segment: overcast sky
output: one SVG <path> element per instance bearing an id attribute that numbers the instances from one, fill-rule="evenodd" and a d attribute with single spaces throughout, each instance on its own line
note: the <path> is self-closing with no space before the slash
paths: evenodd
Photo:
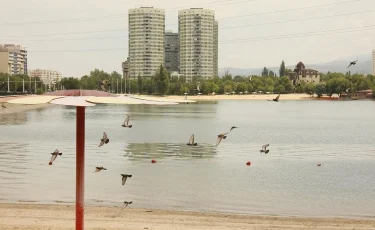
<path id="1" fill-rule="evenodd" d="M 250 68 L 279 66 L 282 59 L 289 65 L 293 65 L 302 60 L 306 65 L 331 61 L 370 53 L 375 47 L 375 0 L 191 0 L 187 1 L 167 0 L 92 0 L 88 1 L 76 0 L 0 0 L 2 8 L 0 15 L 0 43 L 12 43 L 26 46 L 28 50 L 28 62 L 29 69 L 41 68 L 61 71 L 64 76 L 82 76 L 97 68 L 110 72 L 115 71 L 121 72 L 121 62 L 126 60 L 128 37 L 127 27 L 128 19 L 128 9 L 143 6 L 150 6 L 166 9 L 166 30 L 178 31 L 178 10 L 194 7 L 200 7 L 215 10 L 215 16 L 219 23 L 219 68 L 227 67 Z"/>

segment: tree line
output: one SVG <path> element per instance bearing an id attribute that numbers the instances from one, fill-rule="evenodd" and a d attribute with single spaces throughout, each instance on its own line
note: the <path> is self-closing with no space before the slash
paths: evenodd
<path id="1" fill-rule="evenodd" d="M 333 94 L 352 93 L 360 90 L 375 89 L 375 76 L 371 75 L 365 76 L 360 74 L 342 73 L 333 73 L 321 74 L 321 79 L 320 83 L 301 83 L 297 85 L 293 85 L 288 76 L 284 76 L 291 70 L 286 69 L 284 61 L 280 65 L 279 75 L 282 77 L 277 77 L 275 73 L 269 70 L 265 67 L 260 75 L 242 76 L 233 76 L 227 72 L 222 78 L 216 77 L 209 80 L 205 80 L 198 77 L 193 78 L 191 82 L 186 82 L 186 77 L 171 77 L 167 70 L 161 66 L 153 77 L 147 78 L 140 76 L 133 80 L 125 82 L 121 74 L 115 72 L 109 73 L 96 69 L 91 71 L 89 75 L 82 76 L 81 78 L 71 77 L 66 77 L 57 82 L 52 90 L 61 89 L 78 89 L 99 90 L 99 82 L 106 80 L 111 83 L 106 88 L 112 93 L 135 93 L 153 95 L 174 95 L 195 94 L 199 93 L 204 94 L 231 94 L 232 92 L 239 93 L 266 92 L 283 94 L 288 93 L 306 93 L 312 95 L 317 94 L 319 97 L 325 94 L 332 96 Z M 16 75 L 11 77 L 12 92 L 22 92 L 22 82 L 23 78 L 25 82 L 25 90 L 35 92 L 34 78 L 30 79 L 27 75 Z M 7 74 L 0 74 L 0 92 L 5 92 L 7 89 Z M 46 88 L 43 84 L 37 83 L 37 93 L 43 93 Z M 37 77 L 36 82 L 41 81 Z"/>

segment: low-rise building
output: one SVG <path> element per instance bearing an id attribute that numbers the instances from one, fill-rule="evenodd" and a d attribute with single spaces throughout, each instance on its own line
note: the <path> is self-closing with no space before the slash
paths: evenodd
<path id="1" fill-rule="evenodd" d="M 303 82 L 308 83 L 319 83 L 320 81 L 320 75 L 318 71 L 316 70 L 310 69 L 306 69 L 304 64 L 301 62 L 299 62 L 296 66 L 293 72 L 289 72 L 288 75 L 290 80 L 292 81 L 293 85 L 297 85 Z"/>
<path id="2" fill-rule="evenodd" d="M 57 83 L 57 82 L 61 80 L 62 76 L 61 72 L 50 70 L 36 69 L 34 70 L 30 70 L 28 73 L 29 77 L 39 77 L 43 83 L 44 84 L 49 85 L 53 85 Z"/>

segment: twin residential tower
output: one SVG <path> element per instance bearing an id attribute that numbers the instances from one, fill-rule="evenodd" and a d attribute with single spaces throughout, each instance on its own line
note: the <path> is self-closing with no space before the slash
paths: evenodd
<path id="1" fill-rule="evenodd" d="M 150 77 L 154 76 L 160 65 L 164 65 L 170 73 L 176 72 L 185 77 L 187 81 L 191 81 L 195 77 L 201 77 L 204 79 L 210 79 L 218 75 L 218 24 L 215 20 L 215 16 L 214 11 L 201 8 L 193 8 L 179 11 L 178 16 L 178 34 L 171 31 L 165 31 L 165 10 L 149 7 L 140 7 L 142 8 L 129 9 L 129 37 L 128 60 L 123 63 L 124 76 L 134 80 L 139 76 L 146 77 Z"/>

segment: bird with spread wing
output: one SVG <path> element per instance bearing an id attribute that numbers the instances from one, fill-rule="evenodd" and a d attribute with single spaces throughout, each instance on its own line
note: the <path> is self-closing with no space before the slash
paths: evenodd
<path id="1" fill-rule="evenodd" d="M 269 151 L 270 150 L 266 148 L 269 147 L 269 144 L 265 144 L 264 146 L 263 144 L 261 151 L 260 149 L 260 153 L 264 152 L 266 155 Z"/>
<path id="2" fill-rule="evenodd" d="M 222 139 L 226 139 L 228 134 L 234 129 L 239 127 L 233 126 L 232 126 L 230 130 L 231 131 L 225 132 L 227 133 L 222 133 L 218 135 L 217 134 L 217 139 L 216 146 L 218 146 L 222 140 Z"/>
<path id="3" fill-rule="evenodd" d="M 109 140 L 106 133 L 104 131 L 103 133 L 103 138 L 99 140 L 101 140 L 101 141 L 98 147 L 104 146 L 103 145 L 108 143 L 109 141 Z"/>
<path id="4" fill-rule="evenodd" d="M 123 125 L 122 123 L 122 127 L 132 128 L 132 125 L 129 125 L 130 116 L 128 115 L 126 115 L 126 120 L 125 118 Z"/>
<path id="5" fill-rule="evenodd" d="M 49 162 L 49 165 L 52 165 L 52 163 L 57 157 L 59 154 L 61 157 L 62 153 L 61 154 L 57 148 L 52 154 L 51 152 L 52 156 Z"/>
<path id="6" fill-rule="evenodd" d="M 192 134 L 190 138 L 188 143 L 186 144 L 189 146 L 197 146 L 197 143 L 194 142 L 194 134 Z"/>

